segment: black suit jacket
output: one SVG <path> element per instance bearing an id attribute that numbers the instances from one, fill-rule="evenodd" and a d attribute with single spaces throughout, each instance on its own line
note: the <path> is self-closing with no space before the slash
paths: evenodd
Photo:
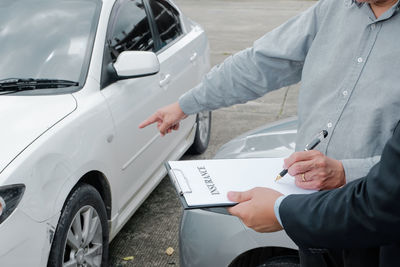
<path id="1" fill-rule="evenodd" d="M 385 146 L 380 162 L 374 166 L 366 177 L 350 183 L 339 189 L 318 192 L 310 195 L 291 195 L 285 198 L 281 204 L 279 211 L 284 228 L 288 234 L 300 248 L 363 248 L 380 247 L 379 266 L 400 266 L 400 131 L 398 128 Z"/>

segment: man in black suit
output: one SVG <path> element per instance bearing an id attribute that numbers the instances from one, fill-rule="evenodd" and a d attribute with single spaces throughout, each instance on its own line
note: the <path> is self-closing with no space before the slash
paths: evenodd
<path id="1" fill-rule="evenodd" d="M 322 191 L 308 195 L 290 195 L 284 198 L 276 210 L 275 201 L 282 196 L 279 192 L 265 188 L 257 188 L 244 192 L 229 192 L 228 197 L 239 204 L 229 209 L 232 214 L 237 216 L 248 226 L 259 232 L 273 232 L 283 229 L 277 218 L 279 218 L 286 232 L 299 247 L 316 251 L 322 248 L 338 249 L 343 248 L 370 248 L 379 247 L 379 259 L 377 259 L 376 266 L 400 266 L 400 129 L 397 129 L 392 137 L 385 146 L 380 163 L 376 164 L 371 170 L 366 177 L 349 183 L 342 188 L 326 191 Z"/>

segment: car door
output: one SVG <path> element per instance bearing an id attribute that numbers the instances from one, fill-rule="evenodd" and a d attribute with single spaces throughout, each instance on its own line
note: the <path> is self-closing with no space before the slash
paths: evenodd
<path id="1" fill-rule="evenodd" d="M 160 85 L 166 93 L 167 102 L 172 103 L 178 100 L 181 95 L 199 83 L 203 73 L 199 59 L 204 52 L 198 51 L 204 43 L 201 39 L 206 39 L 202 30 L 200 31 L 193 30 L 188 33 L 184 31 L 179 11 L 171 4 L 167 1 L 163 0 L 146 0 L 145 2 L 150 8 L 153 21 L 155 34 L 157 35 L 160 48 L 157 54 L 160 62 Z M 181 122 L 180 131 L 176 132 L 176 138 L 171 142 L 166 143 L 164 149 L 170 150 L 185 138 L 193 125 L 193 118 Z"/>
<path id="2" fill-rule="evenodd" d="M 156 52 L 158 48 L 154 38 L 154 34 L 150 25 L 143 0 L 118 0 L 115 5 L 111 14 L 106 40 L 101 81 L 102 87 L 102 93 L 107 103 L 113 118 L 116 134 L 114 140 L 117 147 L 117 160 L 120 172 L 115 183 L 117 187 L 116 192 L 117 197 L 112 201 L 118 201 L 119 213 L 119 222 L 123 222 L 140 204 L 155 185 L 157 181 L 148 180 L 152 177 L 158 177 L 156 172 L 161 170 L 163 161 L 171 151 L 162 148 L 175 137 L 168 136 L 162 139 L 155 127 L 148 127 L 144 129 L 138 129 L 139 123 L 145 119 L 157 109 L 169 103 L 170 99 L 166 97 L 167 92 L 160 84 L 160 74 L 144 77 L 120 80 L 116 79 L 112 66 L 121 52 L 130 50 L 151 51 Z"/>

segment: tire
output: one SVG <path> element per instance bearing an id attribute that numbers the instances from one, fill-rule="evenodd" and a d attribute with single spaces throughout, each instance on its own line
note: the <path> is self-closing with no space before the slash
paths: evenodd
<path id="1" fill-rule="evenodd" d="M 260 247 L 248 251 L 238 256 L 229 266 L 230 267 L 267 267 L 300 267 L 298 251 L 290 249 L 278 247 Z"/>
<path id="2" fill-rule="evenodd" d="M 293 256 L 277 256 L 272 258 L 268 260 L 264 263 L 258 266 L 259 267 L 300 267 L 299 258 L 300 257 L 296 256 L 292 255 Z"/>
<path id="3" fill-rule="evenodd" d="M 209 143 L 211 131 L 211 111 L 205 111 L 197 114 L 196 121 L 196 132 L 194 141 L 191 147 L 189 148 L 188 153 L 193 154 L 202 154 L 207 148 Z"/>
<path id="4" fill-rule="evenodd" d="M 52 244 L 48 262 L 48 267 L 70 266 L 70 262 L 72 266 L 107 266 L 108 258 L 108 245 L 109 237 L 106 211 L 103 200 L 97 190 L 92 186 L 85 184 L 81 184 L 72 191 L 68 198 L 62 211 Z"/>

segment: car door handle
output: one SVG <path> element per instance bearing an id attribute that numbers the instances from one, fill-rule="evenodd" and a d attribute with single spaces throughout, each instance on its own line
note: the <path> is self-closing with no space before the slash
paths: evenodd
<path id="1" fill-rule="evenodd" d="M 166 74 L 163 78 L 159 83 L 160 86 L 163 87 L 167 85 L 167 83 L 168 85 L 171 79 L 171 75 L 170 74 Z"/>
<path id="2" fill-rule="evenodd" d="M 195 61 L 197 57 L 197 53 L 196 52 L 194 53 L 193 54 L 190 58 L 190 62 L 194 62 Z"/>

